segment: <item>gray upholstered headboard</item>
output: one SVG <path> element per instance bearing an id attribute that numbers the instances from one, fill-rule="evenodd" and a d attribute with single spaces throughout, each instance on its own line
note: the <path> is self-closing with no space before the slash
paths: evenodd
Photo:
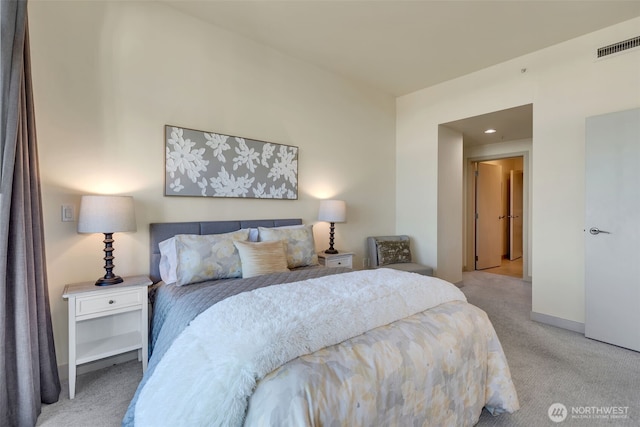
<path id="1" fill-rule="evenodd" d="M 154 284 L 161 280 L 159 270 L 160 254 L 159 243 L 178 234 L 195 234 L 199 235 L 218 234 L 230 232 L 246 228 L 269 227 L 296 225 L 302 224 L 302 219 L 276 219 L 274 220 L 245 220 L 189 222 L 155 223 L 150 223 L 150 277 Z"/>

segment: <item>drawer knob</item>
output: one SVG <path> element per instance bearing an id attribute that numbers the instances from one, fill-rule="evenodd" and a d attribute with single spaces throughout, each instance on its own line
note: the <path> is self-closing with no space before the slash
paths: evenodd
<path id="1" fill-rule="evenodd" d="M 113 304 L 116 302 L 113 300 L 109 300 L 108 304 L 109 302 L 109 304 Z"/>

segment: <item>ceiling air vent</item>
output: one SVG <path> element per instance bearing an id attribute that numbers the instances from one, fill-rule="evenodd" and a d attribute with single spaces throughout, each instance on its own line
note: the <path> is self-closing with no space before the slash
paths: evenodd
<path id="1" fill-rule="evenodd" d="M 613 44 L 597 49 L 597 57 L 600 58 L 616 53 L 617 53 L 640 46 L 640 36 Z"/>

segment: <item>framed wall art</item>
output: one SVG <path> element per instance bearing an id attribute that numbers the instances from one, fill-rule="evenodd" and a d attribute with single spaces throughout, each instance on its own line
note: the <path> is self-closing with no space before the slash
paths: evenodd
<path id="1" fill-rule="evenodd" d="M 250 198 L 283 199 L 290 200 L 297 199 L 298 179 L 298 147 L 255 140 L 240 137 L 165 125 L 165 196 L 184 196 Z"/>

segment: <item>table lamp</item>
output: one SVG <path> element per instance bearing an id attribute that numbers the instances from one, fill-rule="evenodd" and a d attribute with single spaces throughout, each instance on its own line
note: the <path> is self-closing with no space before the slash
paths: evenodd
<path id="1" fill-rule="evenodd" d="M 339 200 L 322 200 L 319 209 L 318 220 L 330 222 L 330 247 L 324 251 L 327 254 L 336 254 L 339 252 L 333 247 L 334 243 L 334 238 L 335 222 L 346 222 L 346 202 Z"/>
<path id="2" fill-rule="evenodd" d="M 132 196 L 95 195 L 84 195 L 81 199 L 78 226 L 78 233 L 104 233 L 105 270 L 106 274 L 97 280 L 95 285 L 100 286 L 111 285 L 123 282 L 122 278 L 113 273 L 114 266 L 113 261 L 113 233 L 120 232 L 136 231 L 135 213 L 133 200 Z"/>

